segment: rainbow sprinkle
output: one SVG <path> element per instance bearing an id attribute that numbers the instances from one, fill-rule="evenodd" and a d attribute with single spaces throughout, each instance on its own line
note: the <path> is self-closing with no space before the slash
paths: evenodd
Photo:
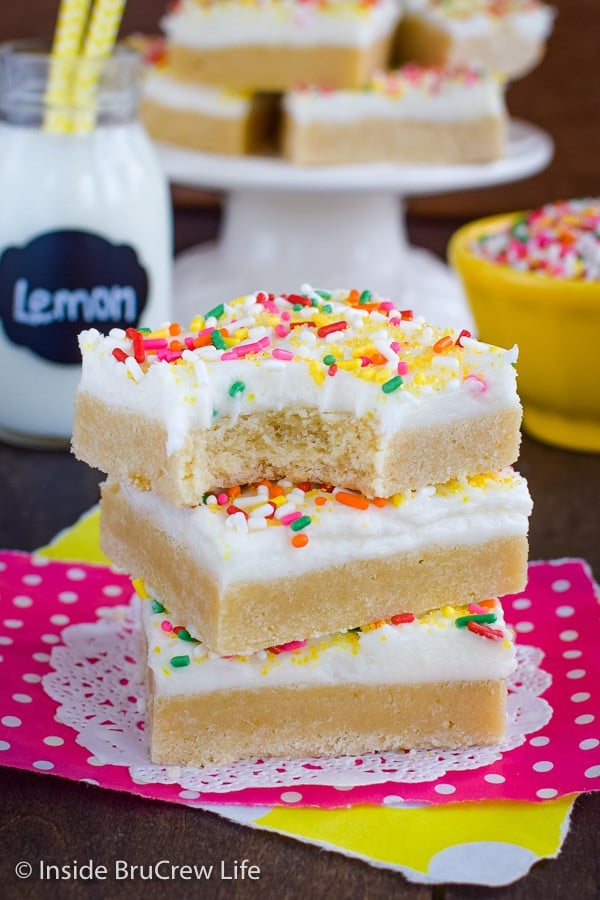
<path id="1" fill-rule="evenodd" d="M 541 208 L 518 217 L 510 227 L 481 235 L 471 246 L 474 253 L 485 260 L 509 267 L 517 271 L 539 274 L 556 278 L 584 281 L 600 281 L 600 198 L 563 201 L 548 204 Z"/>

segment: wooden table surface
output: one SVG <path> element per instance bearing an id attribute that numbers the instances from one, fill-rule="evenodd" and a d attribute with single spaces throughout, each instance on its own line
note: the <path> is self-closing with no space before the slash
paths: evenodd
<path id="1" fill-rule="evenodd" d="M 408 884 L 402 876 L 276 835 L 239 826 L 212 814 L 116 793 L 46 775 L 0 769 L 0 896 L 24 898 L 176 897 L 203 896 L 218 898 L 259 897 L 272 898 L 328 897 L 334 890 L 341 898 L 408 898 L 412 900 L 474 898 L 545 900 L 576 896 L 580 900 L 596 900 L 600 894 L 599 844 L 600 824 L 600 796 L 584 796 L 577 800 L 570 833 L 558 860 L 539 863 L 527 877 L 511 887 L 495 889 L 449 885 L 432 888 Z M 0 445 L 0 547 L 30 551 L 46 543 L 57 531 L 71 524 L 97 500 L 101 475 L 64 452 L 27 451 Z M 535 504 L 531 525 L 531 559 L 583 556 L 600 575 L 598 496 L 600 457 L 560 451 L 524 438 L 519 468 L 529 481 Z M 181 864 L 229 862 L 244 859 L 261 868 L 261 879 L 256 882 L 213 882 L 199 886 L 189 882 L 141 882 L 111 883 L 95 882 L 61 882 L 60 886 L 31 880 L 19 882 L 13 871 L 17 861 L 42 859 L 56 863 L 92 860 L 110 866 L 114 859 L 124 859 L 133 864 L 149 864 L 165 858 Z M 215 233 L 218 223 L 218 209 L 187 208 L 176 211 L 176 247 L 180 250 Z M 455 223 L 410 219 L 410 239 L 441 254 Z"/>

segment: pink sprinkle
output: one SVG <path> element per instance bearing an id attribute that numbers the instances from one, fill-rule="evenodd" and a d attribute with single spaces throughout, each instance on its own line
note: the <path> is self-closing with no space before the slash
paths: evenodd
<path id="1" fill-rule="evenodd" d="M 210 334 L 215 330 L 214 326 L 211 326 L 211 327 L 203 329 L 197 333 L 197 337 L 201 337 Z"/>
<path id="2" fill-rule="evenodd" d="M 165 339 L 155 338 L 157 339 L 144 339 L 143 344 L 144 350 L 162 349 L 168 347 L 168 341 Z"/>
<path id="3" fill-rule="evenodd" d="M 182 354 L 181 351 L 173 351 L 169 349 L 161 349 L 157 351 L 157 357 L 159 361 L 165 361 L 169 363 L 181 358 Z"/>
<path id="4" fill-rule="evenodd" d="M 471 374 L 465 378 L 465 382 L 468 382 L 470 387 L 479 393 L 483 393 L 487 391 L 488 387 L 487 382 L 479 376 Z"/>
<path id="5" fill-rule="evenodd" d="M 282 348 L 275 348 L 272 352 L 272 356 L 277 359 L 285 360 L 289 360 L 293 359 L 293 352 Z"/>
<path id="6" fill-rule="evenodd" d="M 291 314 L 289 311 L 285 310 L 280 313 L 280 315 L 282 320 L 285 321 L 289 322 L 291 319 Z"/>
<path id="7" fill-rule="evenodd" d="M 188 336 L 184 338 L 184 342 L 186 346 L 189 350 L 193 350 L 194 348 L 194 339 Z"/>
<path id="8" fill-rule="evenodd" d="M 303 640 L 296 640 L 285 643 L 277 646 L 281 651 L 290 651 L 302 648 L 307 645 L 307 640 L 305 639 Z"/>
<path id="9" fill-rule="evenodd" d="M 222 492 L 217 495 L 217 501 L 219 505 L 226 505 L 228 502 L 229 498 L 227 493 L 223 492 Z"/>
<path id="10" fill-rule="evenodd" d="M 269 346 L 271 341 L 269 337 L 265 336 L 258 341 L 248 344 L 238 345 L 235 349 L 238 358 L 248 355 L 250 353 L 259 352 Z"/>
<path id="11" fill-rule="evenodd" d="M 365 367 L 371 364 L 371 359 L 372 358 L 363 356 L 359 358 L 361 359 L 361 367 Z"/>
<path id="12" fill-rule="evenodd" d="M 225 361 L 232 360 L 236 360 L 239 358 L 235 348 L 231 349 L 221 354 L 220 360 Z"/>
<path id="13" fill-rule="evenodd" d="M 394 304 L 390 301 L 383 301 L 385 302 L 380 302 L 379 307 L 379 309 L 386 312 L 394 308 Z"/>
<path id="14" fill-rule="evenodd" d="M 161 623 L 161 627 L 163 631 L 167 632 L 171 632 L 172 630 L 172 624 L 169 620 L 165 620 Z"/>
<path id="15" fill-rule="evenodd" d="M 283 324 L 279 324 L 274 328 L 275 334 L 279 337 L 285 337 L 288 333 L 288 329 Z"/>
<path id="16" fill-rule="evenodd" d="M 397 371 L 400 376 L 404 375 L 408 373 L 408 365 L 406 361 L 399 361 L 399 362 L 397 366 Z"/>
<path id="17" fill-rule="evenodd" d="M 402 320 L 401 317 L 394 317 L 390 319 L 390 324 L 397 326 L 402 324 Z"/>
<path id="18" fill-rule="evenodd" d="M 302 513 L 298 510 L 290 513 L 282 517 L 280 520 L 283 525 L 286 526 L 290 524 L 294 521 L 302 516 Z"/>
<path id="19" fill-rule="evenodd" d="M 480 606 L 476 603 L 470 603 L 468 606 L 469 614 L 487 614 L 491 611 Z"/>
<path id="20" fill-rule="evenodd" d="M 401 348 L 401 344 L 397 341 L 392 341 L 390 345 L 391 349 L 396 353 L 400 352 Z"/>
<path id="21" fill-rule="evenodd" d="M 275 303 L 271 299 L 263 303 L 266 310 L 276 315 L 279 313 L 279 310 Z"/>

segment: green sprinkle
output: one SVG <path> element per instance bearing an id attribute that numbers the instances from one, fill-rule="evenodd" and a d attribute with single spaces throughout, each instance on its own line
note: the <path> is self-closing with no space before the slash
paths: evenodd
<path id="1" fill-rule="evenodd" d="M 398 375 L 393 377 L 384 383 L 383 382 L 382 388 L 383 392 L 388 393 L 393 392 L 402 386 L 403 380 L 401 376 Z"/>
<path id="2" fill-rule="evenodd" d="M 224 314 L 224 304 L 220 304 L 214 308 L 207 313 L 206 312 L 205 320 L 211 317 L 218 319 Z"/>
<path id="3" fill-rule="evenodd" d="M 198 643 L 198 640 L 191 635 L 187 629 L 183 629 L 178 632 L 177 637 L 182 640 L 190 642 Z"/>
<path id="4" fill-rule="evenodd" d="M 175 668 L 180 668 L 188 666 L 190 663 L 190 656 L 188 655 L 173 656 L 170 661 L 171 665 Z"/>
<path id="5" fill-rule="evenodd" d="M 308 515 L 304 515 L 290 523 L 290 527 L 294 532 L 299 531 L 303 529 L 308 526 L 312 522 L 312 518 Z"/>
<path id="6" fill-rule="evenodd" d="M 372 297 L 371 291 L 367 290 L 364 290 L 360 295 L 359 300 L 359 304 L 369 303 L 371 300 L 371 295 Z"/>
<path id="7" fill-rule="evenodd" d="M 336 363 L 336 359 L 333 355 L 329 354 L 327 354 L 323 359 L 323 363 L 328 366 L 332 365 Z"/>
<path id="8" fill-rule="evenodd" d="M 326 313 L 331 313 L 332 311 L 332 307 L 330 304 L 326 304 L 321 307 L 321 312 Z"/>
<path id="9" fill-rule="evenodd" d="M 497 616 L 492 613 L 487 614 L 476 614 L 459 617 L 455 620 L 455 625 L 458 627 L 466 627 L 470 621 L 480 624 L 491 624 L 497 621 Z"/>
<path id="10" fill-rule="evenodd" d="M 327 300 L 331 299 L 331 295 L 332 296 L 330 292 L 320 290 L 316 290 L 315 293 L 322 298 L 322 299 Z"/>
<path id="11" fill-rule="evenodd" d="M 312 307 L 318 307 L 319 305 L 319 301 L 314 297 L 311 298 L 311 303 Z"/>
<path id="12" fill-rule="evenodd" d="M 140 327 L 136 329 L 141 333 L 144 334 L 150 334 L 153 330 L 149 327 Z"/>
<path id="13" fill-rule="evenodd" d="M 154 613 L 161 613 L 165 612 L 165 608 L 161 603 L 154 599 L 151 601 L 152 611 Z"/>
<path id="14" fill-rule="evenodd" d="M 218 416 L 218 410 L 215 408 L 213 408 L 212 415 L 213 418 L 217 418 Z"/>
<path id="15" fill-rule="evenodd" d="M 211 341 L 214 346 L 218 349 L 222 350 L 226 350 L 227 346 L 222 336 L 219 331 L 215 329 L 211 334 Z"/>
<path id="16" fill-rule="evenodd" d="M 303 309 L 303 304 L 293 304 L 293 310 L 295 311 L 299 311 Z"/>
<path id="17" fill-rule="evenodd" d="M 210 492 L 207 492 L 203 494 L 202 499 L 202 503 L 205 504 L 206 504 L 207 500 L 208 497 L 212 495 L 211 494 Z"/>
<path id="18" fill-rule="evenodd" d="M 238 393 L 240 394 L 244 392 L 245 388 L 245 383 L 241 381 L 235 381 L 230 387 L 228 392 L 230 397 L 234 397 Z"/>

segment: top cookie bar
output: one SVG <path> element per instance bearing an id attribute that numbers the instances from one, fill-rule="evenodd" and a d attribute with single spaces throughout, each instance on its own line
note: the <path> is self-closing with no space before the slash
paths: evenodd
<path id="1" fill-rule="evenodd" d="M 77 397 L 73 445 L 75 455 L 119 480 L 156 492 L 177 505 L 196 505 L 210 489 L 259 481 L 263 478 L 332 483 L 375 497 L 388 497 L 397 492 L 510 465 L 519 455 L 521 408 L 516 391 L 515 352 L 474 341 L 467 333 L 435 328 L 409 310 L 401 310 L 367 290 L 317 291 L 305 285 L 298 294 L 275 295 L 259 292 L 235 299 L 195 318 L 185 332 L 178 324 L 167 324 L 155 331 L 113 329 L 107 337 L 92 329 L 79 335 L 84 367 Z"/>

